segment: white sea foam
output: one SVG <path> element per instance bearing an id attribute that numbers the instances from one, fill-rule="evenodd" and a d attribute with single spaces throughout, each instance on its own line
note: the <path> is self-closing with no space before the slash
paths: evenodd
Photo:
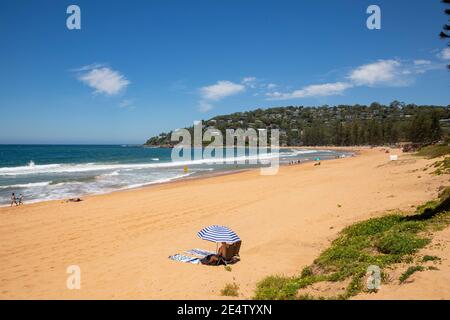
<path id="1" fill-rule="evenodd" d="M 181 174 L 140 183 L 130 183 L 122 187 L 113 187 L 107 184 L 86 183 L 74 181 L 68 182 L 63 182 L 55 184 L 51 184 L 51 182 L 35 183 L 7 186 L 17 188 L 22 187 L 26 188 L 37 187 L 42 187 L 36 191 L 32 191 L 29 189 L 24 191 L 25 199 L 26 203 L 32 203 L 44 201 L 67 199 L 73 197 L 79 197 L 90 194 L 105 194 L 113 191 L 137 188 L 149 185 L 168 182 L 190 176 L 193 172 L 191 173 Z M 8 199 L 4 199 L 3 204 L 0 203 L 0 207 L 5 206 L 9 206 L 9 197 Z M 29 198 L 31 194 L 33 198 Z"/>
<path id="2" fill-rule="evenodd" d="M 25 195 L 25 203 L 52 200 L 57 200 L 85 196 L 83 195 L 108 193 L 117 190 L 135 188 L 153 184 L 168 182 L 186 177 L 193 174 L 220 169 L 212 166 L 214 164 L 229 164 L 251 160 L 257 160 L 261 164 L 268 164 L 273 157 L 288 158 L 298 156 L 306 155 L 324 151 L 297 149 L 279 149 L 279 153 L 233 157 L 229 158 L 209 158 L 197 160 L 169 162 L 159 162 L 159 158 L 149 158 L 149 163 L 95 163 L 69 164 L 36 164 L 31 161 L 28 166 L 6 167 L 0 168 L 0 179 L 7 181 L 14 181 L 16 176 L 26 180 L 29 175 L 33 182 L 27 183 L 14 183 L 8 182 L 8 186 L 0 186 L 0 191 L 9 188 L 24 188 L 20 191 Z M 8 205 L 10 200 L 10 193 L 5 191 L 0 194 L 0 203 Z M 189 166 L 189 173 L 181 174 L 184 166 Z M 34 182 L 37 177 L 41 180 L 51 180 L 53 181 Z"/>
<path id="3" fill-rule="evenodd" d="M 53 182 L 51 181 L 47 181 L 45 182 L 30 183 L 22 184 L 16 184 L 12 185 L 0 186 L 0 189 L 4 189 L 11 188 L 11 189 L 18 188 L 27 188 L 38 187 L 42 187 L 50 185 Z"/>
<path id="4" fill-rule="evenodd" d="M 14 167 L 6 167 L 0 168 L 0 176 L 11 176 L 37 174 L 60 173 L 77 173 L 95 171 L 119 170 L 121 169 L 128 170 L 179 167 L 188 165 L 211 164 L 216 164 L 240 162 L 255 160 L 269 160 L 279 156 L 275 153 L 268 153 L 259 155 L 233 157 L 225 158 L 206 158 L 197 160 L 154 163 L 124 164 L 104 164 L 96 163 L 74 164 L 55 164 L 37 165 L 33 163 L 33 165 Z M 283 157 L 290 156 L 294 156 L 303 153 L 312 153 L 318 151 L 310 150 L 297 150 L 294 152 L 282 152 L 278 155 Z"/>
<path id="5" fill-rule="evenodd" d="M 119 175 L 119 170 L 116 170 L 110 173 L 104 174 L 104 176 L 115 176 Z"/>
<path id="6" fill-rule="evenodd" d="M 27 174 L 34 173 L 40 171 L 46 171 L 51 172 L 51 170 L 55 170 L 61 167 L 61 165 L 59 164 L 37 165 L 29 163 L 31 164 L 27 166 L 10 167 L 6 167 L 0 168 L 0 175 L 10 175 L 23 174 Z"/>
<path id="7" fill-rule="evenodd" d="M 118 190 L 132 189 L 150 185 L 155 184 L 164 183 L 179 179 L 190 176 L 193 173 L 187 173 L 185 174 L 178 175 L 168 178 L 163 178 L 149 182 L 140 183 L 132 184 L 126 186 L 119 189 Z"/>

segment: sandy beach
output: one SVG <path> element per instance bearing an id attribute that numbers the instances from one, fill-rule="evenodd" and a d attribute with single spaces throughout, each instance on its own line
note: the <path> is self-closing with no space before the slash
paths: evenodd
<path id="1" fill-rule="evenodd" d="M 226 284 L 236 282 L 239 286 L 240 298 L 251 298 L 257 282 L 266 276 L 275 274 L 292 275 L 297 274 L 326 248 L 342 228 L 357 221 L 382 214 L 390 210 L 413 211 L 413 207 L 437 196 L 439 187 L 448 185 L 448 177 L 432 175 L 421 169 L 437 160 L 426 160 L 391 149 L 391 153 L 400 155 L 399 161 L 389 161 L 389 155 L 380 148 L 368 149 L 362 148 L 357 157 L 324 161 L 319 167 L 311 163 L 281 167 L 276 176 L 261 176 L 258 169 L 234 174 L 183 181 L 89 197 L 78 203 L 52 201 L 0 209 L 0 299 L 223 299 L 219 292 Z M 200 240 L 196 234 L 199 229 L 212 224 L 227 225 L 242 238 L 241 261 L 227 271 L 222 267 L 212 267 L 175 262 L 168 259 L 170 255 L 194 248 L 214 250 L 215 244 Z M 420 298 L 450 299 L 450 289 L 443 285 L 448 282 L 450 252 L 447 239 L 448 229 L 436 236 L 443 241 L 438 255 L 443 259 L 438 271 L 421 273 L 414 282 L 408 283 L 402 289 L 386 286 L 377 294 L 366 298 L 390 298 L 397 299 Z M 78 265 L 81 269 L 81 290 L 68 290 L 66 268 L 71 265 Z"/>

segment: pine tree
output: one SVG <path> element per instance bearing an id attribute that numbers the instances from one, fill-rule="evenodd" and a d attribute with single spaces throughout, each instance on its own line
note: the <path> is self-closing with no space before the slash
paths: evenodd
<path id="1" fill-rule="evenodd" d="M 442 137 L 442 130 L 440 125 L 439 116 L 437 112 L 435 110 L 431 115 L 430 134 L 430 142 L 435 142 L 439 141 Z"/>
<path id="2" fill-rule="evenodd" d="M 446 23 L 443 27 L 443 31 L 440 32 L 440 38 L 442 39 L 446 39 L 450 38 L 450 36 L 448 33 L 450 29 L 450 25 Z M 450 5 L 450 0 L 442 0 L 443 3 L 449 5 Z M 450 15 L 450 10 L 448 7 L 446 10 L 445 8 L 445 13 L 448 15 Z M 448 66 L 447 64 L 448 69 L 450 69 L 450 63 Z M 449 41 L 448 46 L 450 46 L 450 42 Z M 448 20 L 449 22 L 450 20 L 450 19 Z"/>
<path id="3" fill-rule="evenodd" d="M 425 115 L 421 113 L 415 115 L 411 123 L 410 130 L 410 138 L 411 142 L 418 143 L 426 142 L 428 139 L 430 135 L 430 127 L 427 123 Z"/>

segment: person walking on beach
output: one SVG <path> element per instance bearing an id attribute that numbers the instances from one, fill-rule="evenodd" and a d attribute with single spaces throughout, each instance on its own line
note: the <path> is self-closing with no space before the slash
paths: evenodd
<path id="1" fill-rule="evenodd" d="M 23 194 L 20 194 L 18 200 L 18 205 L 23 205 Z"/>
<path id="2" fill-rule="evenodd" d="M 12 207 L 14 203 L 17 207 L 18 203 L 17 205 L 17 199 L 14 192 L 13 194 L 12 192 L 11 199 L 11 207 Z"/>

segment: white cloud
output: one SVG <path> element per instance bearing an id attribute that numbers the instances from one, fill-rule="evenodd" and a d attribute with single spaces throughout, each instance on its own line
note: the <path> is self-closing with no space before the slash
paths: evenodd
<path id="1" fill-rule="evenodd" d="M 122 100 L 119 104 L 119 107 L 125 109 L 132 109 L 136 108 L 134 106 L 134 100 L 130 99 L 126 99 Z"/>
<path id="2" fill-rule="evenodd" d="M 278 86 L 269 84 L 265 86 L 266 91 L 265 96 L 270 100 L 281 100 L 301 98 L 330 96 L 343 94 L 348 89 L 360 86 L 372 87 L 381 86 L 403 86 L 410 85 L 415 82 L 415 77 L 420 74 L 445 67 L 441 64 L 428 60 L 421 59 L 413 60 L 403 60 L 392 59 L 388 60 L 379 60 L 375 62 L 359 66 L 351 70 L 345 80 L 329 83 L 308 85 L 297 90 L 286 90 L 289 92 L 284 92 L 269 90 Z"/>
<path id="3" fill-rule="evenodd" d="M 277 85 L 273 83 L 270 83 L 266 85 L 267 89 L 273 89 L 277 87 Z"/>
<path id="4" fill-rule="evenodd" d="M 79 72 L 88 71 L 94 69 L 103 68 L 101 67 L 106 67 L 106 65 L 102 63 L 94 63 L 89 65 L 88 65 L 80 67 L 80 68 L 71 69 L 70 71 L 75 72 Z"/>
<path id="5" fill-rule="evenodd" d="M 256 81 L 257 80 L 256 77 L 246 77 L 244 78 L 243 78 L 241 82 L 245 84 L 246 83 L 252 83 Z"/>
<path id="6" fill-rule="evenodd" d="M 235 95 L 241 93 L 245 91 L 247 86 L 257 80 L 253 77 L 248 77 L 243 79 L 241 84 L 232 82 L 227 80 L 218 81 L 214 84 L 200 88 L 199 91 L 201 99 L 198 103 L 198 110 L 202 112 L 207 112 L 213 108 L 212 101 L 218 101 L 229 96 Z M 245 86 L 243 83 L 246 82 Z"/>
<path id="7" fill-rule="evenodd" d="M 213 105 L 203 100 L 202 100 L 199 102 L 198 109 L 200 112 L 207 112 L 211 110 L 212 108 L 213 110 Z"/>
<path id="8" fill-rule="evenodd" d="M 438 57 L 443 60 L 450 60 L 450 48 L 445 48 L 440 52 L 438 53 Z"/>
<path id="9" fill-rule="evenodd" d="M 285 93 L 277 91 L 265 93 L 270 100 L 282 100 L 299 98 L 331 96 L 343 94 L 346 90 L 356 86 L 369 86 L 384 85 L 395 86 L 407 84 L 408 80 L 406 76 L 409 73 L 416 72 L 416 70 L 411 71 L 401 67 L 403 66 L 398 60 L 379 60 L 379 61 L 357 67 L 351 71 L 347 78 L 348 81 L 341 81 L 330 83 L 308 85 L 300 89 Z M 425 62 L 421 61 L 417 65 L 423 64 Z"/>
<path id="10" fill-rule="evenodd" d="M 334 83 L 330 83 L 310 85 L 294 91 L 287 93 L 274 92 L 265 94 L 271 99 L 274 100 L 282 100 L 298 98 L 315 97 L 337 95 L 343 94 L 344 91 L 354 86 L 350 83 L 346 82 L 336 82 Z"/>
<path id="11" fill-rule="evenodd" d="M 90 66 L 85 66 L 78 69 L 74 70 L 80 73 L 78 77 L 79 80 L 95 90 L 95 93 L 99 93 L 107 95 L 115 95 L 119 93 L 125 89 L 130 83 L 125 77 L 125 76 L 118 72 L 102 65 L 88 65 Z"/>
<path id="12" fill-rule="evenodd" d="M 370 87 L 380 85 L 396 86 L 400 85 L 405 84 L 405 80 L 401 76 L 404 70 L 401 70 L 401 63 L 396 60 L 379 60 L 379 61 L 361 66 L 351 71 L 348 77 L 355 85 L 364 85 Z"/>
<path id="13" fill-rule="evenodd" d="M 420 60 L 414 60 L 414 65 L 418 66 L 423 65 L 430 65 L 432 62 L 428 60 L 418 59 Z"/>
<path id="14" fill-rule="evenodd" d="M 248 87 L 253 89 L 257 87 L 257 85 L 258 79 L 255 77 L 246 77 L 242 79 L 241 83 Z"/>
<path id="15" fill-rule="evenodd" d="M 211 100 L 215 101 L 220 100 L 226 97 L 240 93 L 245 91 L 245 86 L 241 84 L 237 84 L 230 81 L 219 81 L 215 84 L 211 85 L 200 88 L 201 97 L 205 100 Z"/>
<path id="16" fill-rule="evenodd" d="M 422 64 L 416 65 L 409 67 L 411 73 L 418 74 L 422 74 L 429 71 L 443 69 L 441 70 L 445 70 L 445 65 L 444 65 L 441 63 L 435 63 L 431 62 L 428 64 Z"/>

